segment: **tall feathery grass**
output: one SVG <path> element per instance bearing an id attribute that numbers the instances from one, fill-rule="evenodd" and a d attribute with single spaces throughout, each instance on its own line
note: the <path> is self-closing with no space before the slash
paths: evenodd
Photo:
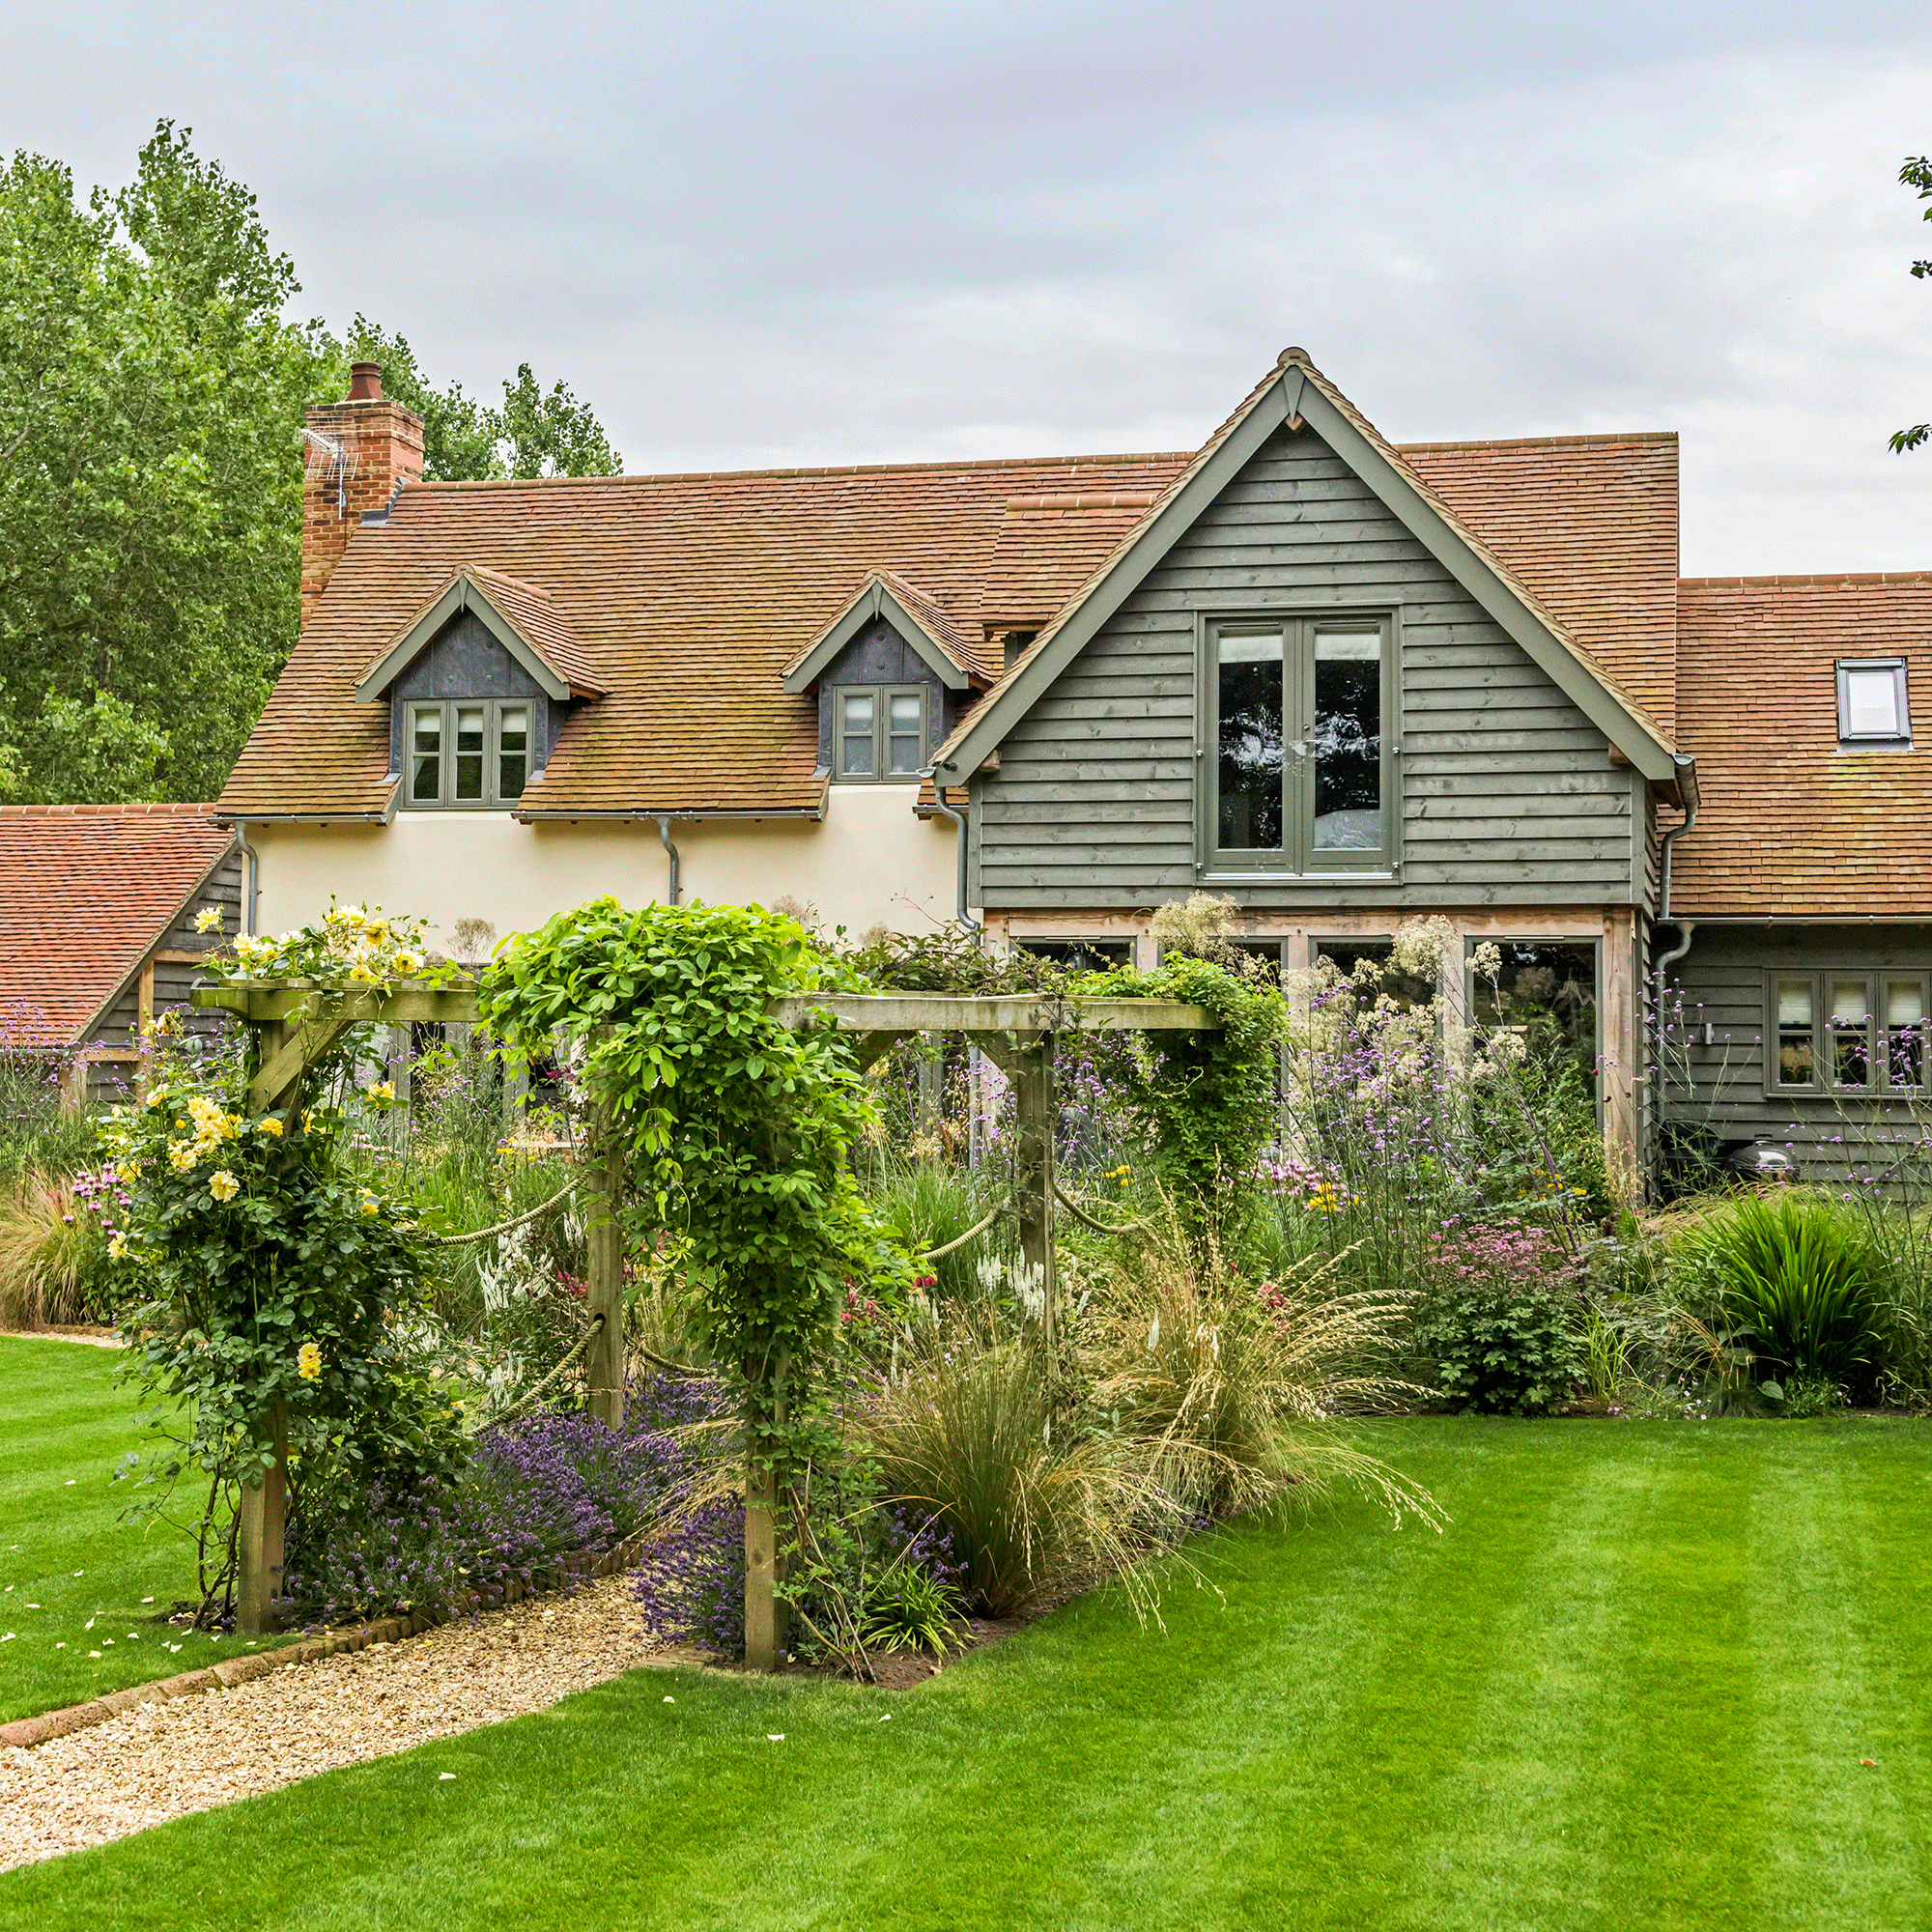
<path id="1" fill-rule="evenodd" d="M 10 1194 L 0 1200 L 0 1328 L 26 1330 L 84 1322 L 89 1317 L 85 1282 L 88 1245 L 92 1232 L 90 1217 L 77 1206 L 70 1183 L 30 1172 L 19 1179 Z"/>
<path id="2" fill-rule="evenodd" d="M 1395 1513 L 1434 1517 L 1434 1504 L 1379 1462 L 1345 1444 L 1330 1425 L 1338 1418 L 1411 1406 L 1431 1392 L 1391 1374 L 1413 1295 L 1399 1290 L 1343 1288 L 1333 1260 L 1306 1260 L 1277 1279 L 1256 1282 L 1232 1268 L 1211 1238 L 1197 1248 L 1170 1219 L 1138 1243 L 1124 1244 L 1081 1330 L 1081 1352 L 1095 1406 L 1120 1418 L 1149 1477 L 1191 1513 L 1221 1516 L 1256 1509 L 1293 1495 L 1312 1498 L 1336 1482 L 1372 1492 Z"/>

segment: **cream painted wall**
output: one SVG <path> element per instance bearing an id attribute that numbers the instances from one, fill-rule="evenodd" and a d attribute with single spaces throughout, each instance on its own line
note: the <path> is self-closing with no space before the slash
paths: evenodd
<path id="1" fill-rule="evenodd" d="M 521 825 L 505 812 L 398 812 L 391 825 L 303 826 L 250 822 L 247 838 L 260 854 L 258 930 L 277 932 L 318 920 L 333 896 L 346 903 L 368 902 L 429 922 L 433 945 L 447 946 L 457 919 L 488 919 L 500 935 L 537 925 L 552 915 L 606 893 L 632 906 L 663 898 L 668 868 L 655 822 Z M 714 903 L 761 902 L 785 895 L 814 905 L 825 928 L 843 924 L 854 935 L 881 923 L 894 930 L 929 931 L 952 918 L 954 900 L 954 834 L 950 820 L 917 818 L 909 786 L 833 786 L 823 820 L 703 821 L 672 824 L 681 858 L 681 896 Z"/>

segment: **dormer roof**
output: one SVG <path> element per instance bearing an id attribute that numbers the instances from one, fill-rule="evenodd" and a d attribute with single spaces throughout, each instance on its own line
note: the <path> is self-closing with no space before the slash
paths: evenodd
<path id="1" fill-rule="evenodd" d="M 359 702 L 375 702 L 455 616 L 467 610 L 476 614 L 493 636 L 554 700 L 604 696 L 609 691 L 566 618 L 547 592 L 537 585 L 485 566 L 468 564 L 458 568 L 443 586 L 405 626 L 357 680 L 355 696 Z"/>
<path id="2" fill-rule="evenodd" d="M 782 688 L 789 693 L 804 693 L 868 624 L 882 616 L 950 690 L 961 690 L 989 681 L 990 672 L 980 629 L 966 630 L 933 598 L 893 572 L 873 569 L 838 611 L 785 668 Z"/>

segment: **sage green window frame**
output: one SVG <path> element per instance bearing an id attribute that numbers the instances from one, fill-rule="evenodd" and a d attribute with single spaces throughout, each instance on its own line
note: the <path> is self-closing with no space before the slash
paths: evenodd
<path id="1" fill-rule="evenodd" d="M 890 685 L 841 685 L 829 687 L 832 705 L 832 759 L 834 780 L 841 783 L 919 783 L 921 771 L 927 763 L 930 721 L 928 686 Z M 871 701 L 871 771 L 856 773 L 847 767 L 846 700 L 862 697 Z M 910 770 L 891 770 L 893 740 L 910 738 L 911 733 L 892 730 L 892 713 L 895 700 L 915 699 L 918 705 L 917 746 Z"/>
<path id="2" fill-rule="evenodd" d="M 1389 608 L 1302 607 L 1285 610 L 1260 608 L 1204 612 L 1198 620 L 1196 687 L 1197 870 L 1208 881 L 1368 878 L 1394 879 L 1400 868 L 1400 806 L 1401 699 L 1399 613 Z M 1311 753 L 1315 734 L 1316 632 L 1373 634 L 1378 639 L 1379 765 L 1378 805 L 1381 842 L 1376 847 L 1319 848 L 1314 844 L 1317 762 Z M 1284 672 L 1283 839 L 1281 850 L 1219 845 L 1220 643 L 1223 638 L 1262 638 L 1278 631 L 1282 637 Z"/>
<path id="3" fill-rule="evenodd" d="M 535 769 L 536 702 L 529 697 L 474 698 L 404 700 L 400 809 L 419 810 L 501 810 L 514 809 Z M 432 799 L 415 796 L 419 754 L 417 747 L 419 718 L 430 713 L 439 716 L 438 796 Z M 481 753 L 461 753 L 456 746 L 458 714 L 478 710 L 485 714 Z M 480 755 L 482 767 L 480 796 L 457 797 L 459 756 Z M 503 748 L 503 714 L 520 712 L 525 720 L 522 754 Z M 504 791 L 502 780 L 505 763 L 519 754 L 523 762 L 523 784 L 514 792 Z"/>
<path id="4" fill-rule="evenodd" d="M 1763 1014 L 1764 1069 L 1763 1090 L 1767 1098 L 1923 1096 L 1932 1087 L 1932 972 L 1860 965 L 1765 969 Z M 1808 1080 L 1789 1082 L 1781 1077 L 1787 1046 L 1800 1058 L 1808 1050 Z M 1864 1016 L 1861 1027 L 1841 1014 L 1843 990 L 1860 987 Z M 1803 987 L 1807 992 L 1808 1011 L 1800 1019 L 1786 991 Z M 1840 1077 L 1861 1053 L 1867 1074 L 1860 1081 Z M 1904 1014 L 1906 1005 L 1917 1006 L 1916 1018 Z"/>

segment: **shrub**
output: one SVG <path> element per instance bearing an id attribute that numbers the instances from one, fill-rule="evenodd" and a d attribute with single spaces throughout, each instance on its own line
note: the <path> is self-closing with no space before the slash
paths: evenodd
<path id="1" fill-rule="evenodd" d="M 1758 1355 L 1794 1376 L 1835 1380 L 1872 1362 L 1878 1350 L 1879 1289 L 1883 1259 L 1875 1253 L 1858 1209 L 1831 1200 L 1782 1189 L 1773 1197 L 1745 1196 L 1723 1212 L 1706 1218 L 1682 1237 L 1679 1256 L 1691 1282 L 1707 1285 L 1728 1316 L 1753 1332 L 1759 1343 Z"/>
<path id="2" fill-rule="evenodd" d="M 565 1553 L 607 1550 L 639 1529 L 672 1515 L 688 1495 L 698 1466 L 696 1452 L 668 1423 L 701 1419 L 720 1400 L 715 1384 L 697 1383 L 665 1390 L 649 1383 L 634 1391 L 635 1413 L 614 1433 L 577 1412 L 542 1410 L 523 1421 L 480 1432 L 470 1464 L 454 1476 L 418 1481 L 369 1472 L 349 1462 L 297 1470 L 286 1589 L 299 1613 L 327 1621 L 445 1602 L 460 1591 L 498 1587 L 513 1579 L 528 1584 L 544 1566 Z"/>
<path id="3" fill-rule="evenodd" d="M 1519 1224 L 1457 1225 L 1442 1234 L 1425 1262 L 1426 1282 L 1413 1333 L 1417 1349 L 1435 1361 L 1435 1380 L 1448 1403 L 1466 1411 L 1517 1415 L 1543 1415 L 1570 1398 L 1587 1372 L 1585 1349 L 1577 1331 L 1580 1304 L 1571 1280 L 1575 1267 L 1544 1230 Z"/>

